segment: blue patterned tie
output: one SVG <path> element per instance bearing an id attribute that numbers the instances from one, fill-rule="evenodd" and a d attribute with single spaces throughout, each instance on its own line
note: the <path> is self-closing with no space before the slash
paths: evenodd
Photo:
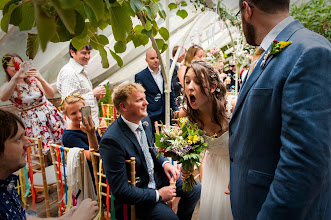
<path id="1" fill-rule="evenodd" d="M 138 135 L 140 140 L 139 141 L 141 147 L 145 158 L 148 170 L 149 177 L 149 181 L 148 186 L 150 188 L 155 189 L 156 186 L 154 178 L 154 165 L 153 160 L 149 151 L 149 148 L 146 136 L 146 134 L 142 126 L 142 124 L 141 123 L 137 129 L 138 133 Z"/>

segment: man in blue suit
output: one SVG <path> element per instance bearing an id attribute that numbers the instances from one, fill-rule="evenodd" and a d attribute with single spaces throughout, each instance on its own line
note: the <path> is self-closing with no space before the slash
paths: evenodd
<path id="1" fill-rule="evenodd" d="M 135 75 L 135 82 L 141 84 L 145 89 L 146 98 L 149 104 L 147 108 L 148 115 L 150 118 L 153 125 L 155 121 L 161 122 L 165 123 L 165 104 L 164 83 L 163 76 L 159 64 L 159 60 L 156 51 L 153 49 L 149 49 L 146 53 L 146 61 L 148 65 L 145 69 Z M 174 112 L 178 110 L 175 101 L 175 96 L 173 90 L 170 95 L 170 106 Z M 153 133 L 155 133 L 154 125 L 153 127 Z"/>
<path id="2" fill-rule="evenodd" d="M 257 46 L 264 50 L 249 77 L 245 80 L 240 92 L 229 126 L 230 172 L 230 191 L 232 211 L 234 219 L 241 220 L 259 219 L 263 220 L 274 219 L 305 219 L 309 220 L 320 219 L 331 220 L 331 163 L 330 159 L 331 143 L 331 85 L 330 67 L 331 61 L 331 43 L 323 37 L 303 27 L 300 22 L 289 16 L 289 0 L 251 0 L 247 1 L 239 0 L 239 5 L 244 33 L 249 44 Z M 282 43 L 282 48 L 278 51 L 272 44 L 276 45 L 277 41 L 290 42 L 286 45 Z M 276 53 L 271 53 L 271 48 Z"/>
<path id="3" fill-rule="evenodd" d="M 201 186 L 199 183 L 192 191 L 184 192 L 182 188 L 183 181 L 180 179 L 178 170 L 166 159 L 162 156 L 156 158 L 157 152 L 154 147 L 154 137 L 151 129 L 153 126 L 147 116 L 147 108 L 148 102 L 146 101 L 145 90 L 140 84 L 132 83 L 120 85 L 113 91 L 112 98 L 115 107 L 121 115 L 116 121 L 112 123 L 102 137 L 100 145 L 100 152 L 106 177 L 116 201 L 120 204 L 136 204 L 136 216 L 141 219 L 191 219 L 195 207 L 200 198 L 200 192 Z M 132 157 L 136 158 L 136 175 L 137 181 L 135 187 L 128 183 L 130 175 L 130 169 L 126 165 L 125 161 Z M 175 196 L 181 197 L 178 207 L 177 216 L 165 202 L 170 200 Z M 123 219 L 122 212 L 117 209 L 116 216 L 119 219 Z M 176 182 L 176 186 L 169 186 L 169 180 Z"/>

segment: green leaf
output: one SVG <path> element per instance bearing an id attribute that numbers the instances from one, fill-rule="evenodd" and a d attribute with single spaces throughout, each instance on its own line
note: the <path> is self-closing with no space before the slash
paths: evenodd
<path id="1" fill-rule="evenodd" d="M 71 42 L 74 47 L 78 50 L 82 49 L 83 47 L 89 43 L 88 38 L 82 38 L 80 39 L 76 37 L 72 38 Z"/>
<path id="2" fill-rule="evenodd" d="M 7 32 L 8 28 L 8 18 L 7 14 L 4 14 L 1 20 L 1 29 L 5 32 Z"/>
<path id="3" fill-rule="evenodd" d="M 128 2 L 124 1 L 126 2 L 123 2 L 122 6 L 131 17 L 135 17 L 137 15 L 135 13 Z"/>
<path id="4" fill-rule="evenodd" d="M 187 10 L 178 10 L 176 14 L 177 15 L 183 19 L 185 19 L 188 15 L 189 14 L 185 11 Z"/>
<path id="5" fill-rule="evenodd" d="M 166 44 L 165 42 L 164 45 L 162 47 L 161 53 L 162 53 L 167 50 L 168 46 L 167 42 Z"/>
<path id="6" fill-rule="evenodd" d="M 10 19 L 11 19 L 11 15 L 13 11 L 17 6 L 16 4 L 11 4 L 8 9 L 7 13 L 4 14 L 3 17 L 1 21 L 1 29 L 5 32 L 7 32 L 8 31 L 8 27 Z"/>
<path id="7" fill-rule="evenodd" d="M 140 34 L 142 35 L 139 35 L 139 40 L 142 46 L 143 45 L 146 46 L 144 45 L 148 44 L 149 40 L 149 37 L 146 35 L 144 34 Z"/>
<path id="8" fill-rule="evenodd" d="M 51 42 L 57 43 L 58 42 L 62 42 L 70 40 L 72 35 L 69 32 L 63 23 L 61 19 L 57 19 L 56 24 L 56 34 L 52 37 Z"/>
<path id="9" fill-rule="evenodd" d="M 101 61 L 102 65 L 103 68 L 107 68 L 109 67 L 109 63 L 106 50 L 105 51 L 104 47 L 100 46 L 97 48 L 101 57 Z"/>
<path id="10" fill-rule="evenodd" d="M 169 11 L 176 9 L 177 8 L 177 4 L 174 3 L 170 3 L 168 6 L 168 8 L 171 10 Z"/>
<path id="11" fill-rule="evenodd" d="M 80 0 L 59 0 L 60 3 L 63 9 L 66 9 L 73 8 L 80 3 Z"/>
<path id="12" fill-rule="evenodd" d="M 146 12 L 147 16 L 150 20 L 153 20 L 153 15 L 151 10 L 149 6 L 145 6 L 144 8 Z"/>
<path id="13" fill-rule="evenodd" d="M 39 47 L 39 38 L 37 34 L 34 34 L 28 33 L 27 43 L 26 54 L 29 58 L 30 59 L 34 59 L 34 58 L 36 55 L 38 51 Z"/>
<path id="14" fill-rule="evenodd" d="M 24 19 L 22 21 L 19 25 L 20 31 L 28 30 L 32 29 L 34 22 L 34 16 L 30 16 L 34 14 L 34 10 L 33 3 L 31 2 L 28 3 L 24 4 L 21 6 L 22 10 L 22 15 Z"/>
<path id="15" fill-rule="evenodd" d="M 0 3 L 0 10 L 3 10 L 5 5 L 11 0 L 1 0 Z"/>
<path id="16" fill-rule="evenodd" d="M 156 36 L 158 32 L 156 28 L 155 29 L 153 25 L 152 31 L 152 35 L 155 37 Z"/>
<path id="17" fill-rule="evenodd" d="M 139 35 L 142 31 L 143 29 L 144 31 L 144 27 L 141 25 L 136 25 L 134 28 L 134 32 L 138 34 L 139 32 Z"/>
<path id="18" fill-rule="evenodd" d="M 135 47 L 137 47 L 142 45 L 146 45 L 149 41 L 149 37 L 147 35 L 143 34 L 136 34 L 132 35 L 132 42 L 133 42 Z"/>
<path id="19" fill-rule="evenodd" d="M 117 41 L 114 46 L 114 49 L 116 53 L 122 53 L 126 51 L 126 42 L 121 41 Z"/>
<path id="20" fill-rule="evenodd" d="M 159 14 L 161 18 L 165 20 L 166 18 L 166 14 L 164 10 L 163 9 L 159 11 Z"/>
<path id="21" fill-rule="evenodd" d="M 98 35 L 98 42 L 103 45 L 105 46 L 105 45 L 109 44 L 109 42 L 108 38 L 104 35 Z"/>
<path id="22" fill-rule="evenodd" d="M 97 38 L 97 35 L 95 34 L 91 37 L 90 38 L 90 43 L 93 48 L 97 49 L 99 46 Z"/>
<path id="23" fill-rule="evenodd" d="M 123 62 L 120 56 L 119 56 L 114 52 L 110 49 L 109 50 L 110 52 L 113 57 L 116 61 L 119 67 L 122 67 L 123 66 Z"/>
<path id="24" fill-rule="evenodd" d="M 148 20 L 146 22 L 145 28 L 147 31 L 151 30 L 152 26 L 151 22 Z"/>
<path id="25" fill-rule="evenodd" d="M 184 1 L 182 1 L 181 4 L 181 6 L 187 6 L 187 3 Z"/>
<path id="26" fill-rule="evenodd" d="M 141 0 L 130 0 L 130 5 L 132 9 L 135 13 L 137 13 L 143 10 L 143 4 Z"/>
<path id="27" fill-rule="evenodd" d="M 14 25 L 17 26 L 22 22 L 22 9 L 19 5 L 18 7 L 14 8 L 12 12 L 10 17 L 10 21 L 9 23 Z"/>
<path id="28" fill-rule="evenodd" d="M 2 14 L 4 15 L 5 14 L 9 11 L 10 6 L 15 5 L 17 6 L 21 1 L 22 0 L 11 0 L 7 2 L 4 6 L 2 10 Z"/>
<path id="29" fill-rule="evenodd" d="M 84 1 L 93 11 L 96 17 L 97 21 L 103 20 L 102 19 L 104 15 L 104 4 L 103 0 L 84 0 Z"/>
<path id="30" fill-rule="evenodd" d="M 169 33 L 167 29 L 163 27 L 162 26 L 159 30 L 159 33 L 166 42 L 169 38 Z"/>
<path id="31" fill-rule="evenodd" d="M 92 7 L 90 7 L 85 3 L 84 2 L 83 7 L 84 11 L 86 15 L 89 20 L 91 25 L 96 28 L 97 28 L 98 25 L 96 24 L 98 24 L 95 14 L 91 8 Z"/>
<path id="32" fill-rule="evenodd" d="M 75 33 L 76 19 L 76 11 L 73 9 L 64 9 L 62 8 L 60 3 L 59 0 L 53 0 L 52 3 L 52 4 L 56 11 L 58 16 L 59 16 L 65 26 L 71 34 L 73 34 Z"/>
<path id="33" fill-rule="evenodd" d="M 42 8 L 37 2 L 34 2 L 35 12 L 35 18 L 38 32 L 41 46 L 42 51 L 45 51 L 48 41 L 53 37 L 56 32 L 56 25 L 54 17 L 50 17 Z"/>
<path id="34" fill-rule="evenodd" d="M 141 33 L 147 35 L 149 38 L 151 36 L 152 32 L 152 30 L 147 31 L 145 28 L 144 31 L 143 29 Z"/>
<path id="35" fill-rule="evenodd" d="M 126 13 L 126 11 L 124 7 L 114 7 L 110 8 L 110 23 L 112 27 L 113 34 L 116 41 L 126 41 L 128 34 L 131 31 L 132 27 L 132 22 L 130 17 L 128 13 Z"/>
<path id="36" fill-rule="evenodd" d="M 155 3 L 152 1 L 150 1 L 150 7 L 152 15 L 152 18 L 155 19 L 159 11 L 159 7 L 157 3 Z"/>
<path id="37" fill-rule="evenodd" d="M 162 48 L 164 44 L 164 40 L 160 39 L 155 39 L 156 42 L 159 50 L 162 50 Z"/>

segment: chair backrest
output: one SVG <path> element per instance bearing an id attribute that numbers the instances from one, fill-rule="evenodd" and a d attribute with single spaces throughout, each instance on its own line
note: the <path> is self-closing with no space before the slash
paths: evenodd
<path id="1" fill-rule="evenodd" d="M 102 102 L 101 103 L 102 115 L 102 119 L 106 122 L 106 126 L 109 126 L 112 122 L 116 120 L 119 115 L 118 114 L 114 105 L 110 104 L 106 104 Z"/>
<path id="2" fill-rule="evenodd" d="M 35 194 L 35 189 L 38 189 L 43 190 L 45 198 L 46 214 L 47 217 L 50 217 L 50 208 L 49 193 L 48 195 L 49 190 L 49 186 L 47 182 L 46 176 L 45 165 L 45 157 L 43 153 L 43 150 L 41 137 L 37 137 L 39 138 L 28 138 L 31 143 L 31 146 L 27 148 L 27 151 L 30 176 L 31 187 L 33 201 L 32 202 L 33 208 L 34 210 Z M 34 174 L 39 174 L 37 173 L 41 174 L 42 181 L 39 183 L 34 182 L 33 179 Z"/>
<path id="3" fill-rule="evenodd" d="M 102 102 L 101 101 L 101 105 L 102 113 L 103 117 L 107 118 L 111 118 L 115 116 L 116 114 L 117 116 L 116 107 L 115 109 L 113 104 L 106 104 Z"/>
<path id="4" fill-rule="evenodd" d="M 93 171 L 94 175 L 95 183 L 97 187 L 97 193 L 100 210 L 101 215 L 99 219 L 105 219 L 105 212 L 107 213 L 106 214 L 108 220 L 109 212 L 109 200 L 111 197 L 108 184 L 106 180 L 106 176 L 104 173 L 103 166 L 99 167 L 100 163 L 102 163 L 102 160 L 100 154 L 92 149 L 90 153 L 92 160 Z M 130 180 L 127 181 L 133 186 L 137 185 L 136 184 L 135 179 L 135 175 L 136 174 L 135 169 L 135 157 L 131 157 L 130 160 L 126 160 L 125 162 L 130 164 Z M 136 218 L 135 206 L 131 204 L 131 220 L 135 220 Z M 102 202 L 102 197 L 106 197 L 106 203 L 107 210 L 104 210 Z"/>
<path id="5" fill-rule="evenodd" d="M 27 190 L 26 180 L 24 170 L 24 168 L 22 168 L 20 169 L 13 174 L 20 176 L 19 177 L 19 179 L 18 179 L 16 188 L 18 193 L 21 198 L 21 200 L 23 204 L 25 211 L 28 207 L 27 198 L 25 195 Z"/>
<path id="6" fill-rule="evenodd" d="M 52 161 L 54 166 L 54 170 L 56 178 L 57 192 L 58 198 L 59 214 L 62 215 L 65 210 L 66 209 L 71 208 L 71 206 L 70 202 L 66 203 L 66 200 L 64 199 L 63 198 L 66 192 L 69 192 L 70 189 L 68 187 L 66 188 L 67 177 L 68 176 L 64 175 L 64 172 L 67 167 L 67 158 L 70 148 L 61 146 L 56 144 L 50 143 L 49 145 L 51 153 Z M 84 159 L 85 161 L 84 153 L 84 149 L 80 149 L 79 154 L 79 158 L 81 170 L 81 174 L 80 174 L 82 182 L 83 187 L 84 185 Z M 82 198 L 84 198 L 84 189 L 82 189 Z M 68 201 L 72 201 L 70 197 L 67 201 Z M 71 194 L 70 192 L 69 195 Z M 67 194 L 68 197 L 68 193 Z"/>

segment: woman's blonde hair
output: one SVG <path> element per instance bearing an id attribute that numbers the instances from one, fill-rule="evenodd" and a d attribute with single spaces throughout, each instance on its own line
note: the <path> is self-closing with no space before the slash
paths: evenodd
<path id="1" fill-rule="evenodd" d="M 120 103 L 126 102 L 133 91 L 137 90 L 138 91 L 145 92 L 145 91 L 144 87 L 140 84 L 136 83 L 126 83 L 120 85 L 113 90 L 112 97 L 112 101 L 114 106 L 119 113 L 120 111 Z"/>
<path id="2" fill-rule="evenodd" d="M 75 94 L 71 94 L 73 95 L 69 95 L 63 100 L 62 101 L 59 108 L 63 113 L 63 114 L 67 115 L 67 105 L 69 104 L 73 104 L 77 102 L 81 102 L 85 107 L 85 101 L 84 97 L 79 96 L 81 95 Z"/>
<path id="3" fill-rule="evenodd" d="M 185 66 L 189 66 L 191 64 L 194 57 L 197 53 L 200 50 L 204 50 L 201 46 L 195 45 L 194 45 L 190 47 L 187 52 L 185 56 L 184 63 Z"/>

